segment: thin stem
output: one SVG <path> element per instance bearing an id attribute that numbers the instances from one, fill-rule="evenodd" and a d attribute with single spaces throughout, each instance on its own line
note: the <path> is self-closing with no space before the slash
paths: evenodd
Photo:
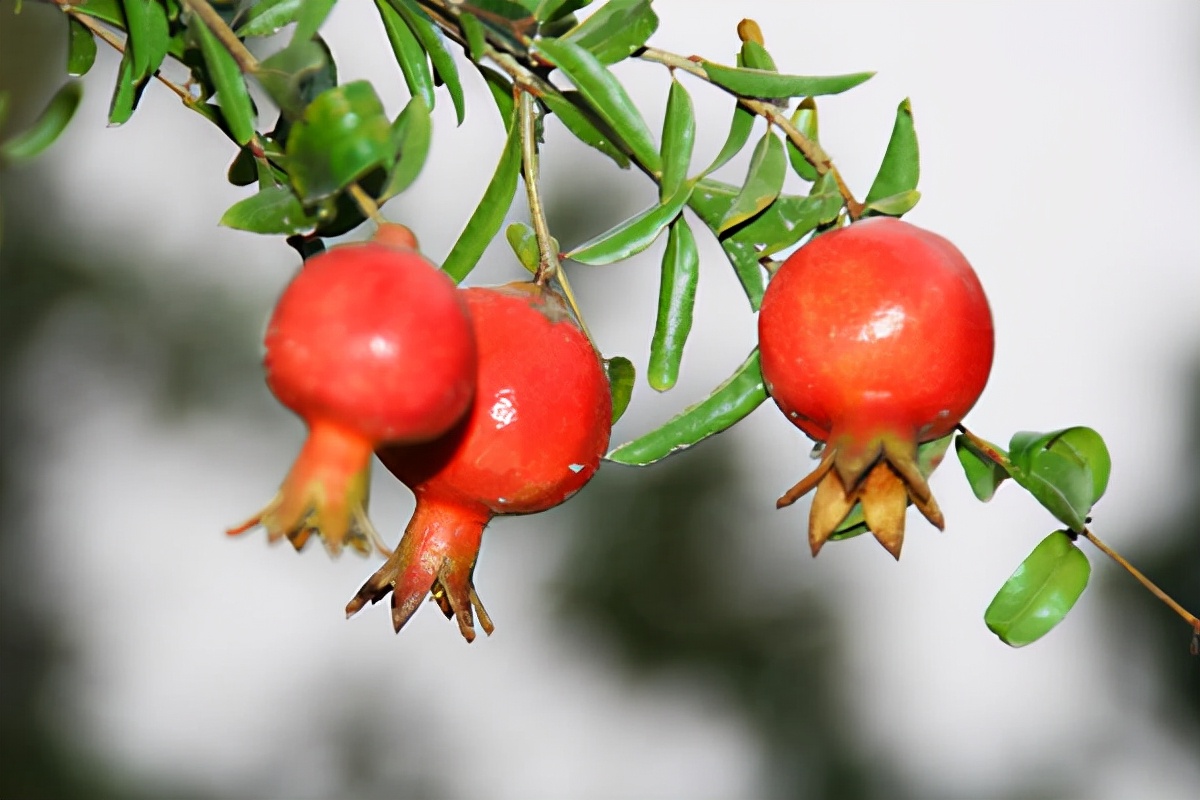
<path id="1" fill-rule="evenodd" d="M 89 15 L 81 12 L 70 5 L 64 0 L 54 0 L 60 9 L 88 29 L 118 52 L 125 54 L 125 45 L 113 32 Z M 195 99 L 187 90 L 164 77 L 157 69 L 152 75 L 178 96 L 186 104 L 191 104 Z"/>
<path id="2" fill-rule="evenodd" d="M 196 14 L 226 49 L 244 74 L 250 75 L 258 72 L 259 64 L 256 58 L 245 46 L 233 31 L 206 0 L 182 0 L 183 4 Z"/>
<path id="3" fill-rule="evenodd" d="M 746 108 L 780 129 L 820 175 L 830 174 L 834 178 L 852 221 L 861 217 L 864 207 L 855 197 L 828 155 L 818 143 L 810 139 L 797 129 L 780 108 L 772 103 L 731 93 Z M 719 88 L 725 89 L 712 81 L 702 67 L 694 60 L 652 47 L 645 47 L 638 56 L 643 60 L 687 72 Z"/>
<path id="4" fill-rule="evenodd" d="M 356 182 L 349 184 L 348 192 L 364 216 L 369 219 L 378 226 L 388 222 L 382 217 L 377 202 Z"/>
<path id="5" fill-rule="evenodd" d="M 1117 552 L 1102 541 L 1089 529 L 1085 528 L 1082 535 L 1095 546 L 1127 571 L 1157 598 L 1169 607 L 1192 627 L 1194 631 L 1200 632 L 1200 619 L 1188 611 L 1155 584 Z"/>
<path id="6" fill-rule="evenodd" d="M 540 285 L 557 277 L 560 271 L 557 248 L 550 234 L 538 188 L 539 169 L 537 139 L 537 127 L 539 116 L 533 96 L 528 91 L 518 90 L 519 116 L 523 171 L 529 210 L 539 249 L 539 266 L 534 280 Z"/>
<path id="7" fill-rule="evenodd" d="M 981 452 L 994 462 L 1009 471 L 1011 464 L 1006 454 L 997 449 L 993 444 L 976 435 L 961 424 L 957 424 L 956 428 L 970 443 L 974 448 Z"/>

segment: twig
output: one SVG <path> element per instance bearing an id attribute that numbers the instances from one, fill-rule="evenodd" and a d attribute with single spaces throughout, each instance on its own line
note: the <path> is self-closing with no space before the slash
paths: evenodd
<path id="1" fill-rule="evenodd" d="M 1089 541 L 1128 572 L 1156 597 L 1170 608 L 1190 625 L 1194 631 L 1200 631 L 1200 619 L 1188 611 L 1150 580 L 1122 556 L 1098 538 L 1089 528 L 1085 528 L 1082 534 Z"/>
<path id="2" fill-rule="evenodd" d="M 350 184 L 347 190 L 363 215 L 378 226 L 387 222 L 382 216 L 378 205 L 374 199 L 356 182 Z"/>
<path id="3" fill-rule="evenodd" d="M 244 74 L 250 75 L 258 72 L 259 64 L 256 58 L 245 46 L 233 31 L 206 0 L 182 0 L 183 4 L 196 14 L 226 49 Z"/>
<path id="4" fill-rule="evenodd" d="M 533 96 L 528 91 L 518 90 L 519 116 L 523 172 L 528 204 L 539 251 L 539 266 L 534 280 L 540 285 L 557 277 L 560 271 L 560 264 L 557 250 L 549 231 L 538 189 L 538 164 L 537 127 L 539 116 Z"/>

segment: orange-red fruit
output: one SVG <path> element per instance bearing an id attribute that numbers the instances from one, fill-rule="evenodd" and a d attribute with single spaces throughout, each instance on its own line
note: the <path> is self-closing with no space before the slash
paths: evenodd
<path id="1" fill-rule="evenodd" d="M 601 360 L 558 294 L 529 282 L 462 290 L 477 334 L 479 353 L 475 401 L 465 418 L 447 434 L 426 444 L 382 447 L 377 454 L 390 471 L 414 491 L 417 506 L 397 549 L 347 606 L 348 616 L 392 593 L 392 624 L 398 632 L 429 593 L 448 617 L 455 617 L 464 638 L 474 639 L 474 612 L 489 635 L 494 629 L 475 592 L 472 575 L 485 526 L 495 515 L 536 513 L 558 505 L 582 488 L 593 475 L 607 449 L 611 426 L 611 396 Z"/>
<path id="2" fill-rule="evenodd" d="M 338 246 L 309 259 L 280 297 L 266 330 L 264 362 L 267 384 L 278 400 L 306 421 L 310 435 L 276 497 L 261 513 L 229 533 L 240 533 L 262 523 L 272 541 L 286 536 L 298 550 L 316 532 L 331 553 L 338 554 L 345 543 L 365 553 L 376 538 L 365 513 L 371 451 L 384 442 L 424 442 L 445 432 L 462 417 L 473 395 L 476 356 L 473 332 L 462 298 L 451 280 L 418 252 L 410 231 L 400 226 L 384 225 L 372 241 Z"/>
<path id="3" fill-rule="evenodd" d="M 937 527 L 943 527 L 943 518 L 916 463 L 917 444 L 949 435 L 977 400 L 988 380 L 995 339 L 989 305 L 978 278 L 961 252 L 943 237 L 899 220 L 880 216 L 817 237 L 788 258 L 770 282 L 762 302 L 759 325 L 762 372 L 767 389 L 788 419 L 812 438 L 827 443 L 819 467 L 780 499 L 781 508 L 817 486 L 810 517 L 810 542 L 814 555 L 857 503 L 861 501 L 868 526 L 884 547 L 898 558 L 903 540 L 905 510 L 909 500 Z"/>

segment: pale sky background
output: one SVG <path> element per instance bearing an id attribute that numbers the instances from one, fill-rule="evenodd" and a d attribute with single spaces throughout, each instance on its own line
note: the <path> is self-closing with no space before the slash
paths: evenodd
<path id="1" fill-rule="evenodd" d="M 220 532 L 269 498 L 298 446 L 302 428 L 282 410 L 269 428 L 207 413 L 164 421 L 142 388 L 58 352 L 53 327 L 28 361 L 28 401 L 50 432 L 48 445 L 30 454 L 44 576 L 82 643 L 83 678 L 72 678 L 73 728 L 100 751 L 138 769 L 232 787 L 259 772 L 264 737 L 291 747 L 263 796 L 320 798 L 335 784 L 337 765 L 304 720 L 313 708 L 373 714 L 381 731 L 426 730 L 425 749 L 396 755 L 407 763 L 439 763 L 461 755 L 470 767 L 444 773 L 456 797 L 727 798 L 755 795 L 756 747 L 731 709 L 684 682 L 628 684 L 538 607 L 555 558 L 553 515 L 496 522 L 476 575 L 498 633 L 467 648 L 453 627 L 427 607 L 395 638 L 378 607 L 346 623 L 340 610 L 368 571 L 361 561 L 267 547 L 261 535 L 229 541 Z M 1097 533 L 1126 549 L 1150 510 L 1165 507 L 1181 484 L 1170 470 L 1182 462 L 1185 373 L 1200 343 L 1200 251 L 1195 230 L 1200 214 L 1200 5 L 1193 2 L 730 2 L 658 0 L 658 48 L 732 61 L 741 17 L 757 18 L 781 70 L 811 75 L 877 69 L 876 78 L 844 96 L 820 100 L 822 141 L 860 197 L 871 183 L 899 100 L 911 97 L 923 154 L 922 201 L 907 219 L 951 238 L 974 264 L 991 299 L 999 342 L 990 386 L 966 422 L 978 433 L 1004 443 L 1014 431 L 1090 424 L 1106 436 L 1115 464 L 1109 492 L 1095 511 Z M 849 643 L 847 691 L 864 751 L 898 766 L 915 781 L 972 795 L 1050 766 L 1083 776 L 1084 798 L 1193 798 L 1200 783 L 1198 760 L 1154 726 L 1148 710 L 1162 701 L 1140 670 L 1140 654 L 1112 649 L 1098 598 L 1105 582 L 1124 579 L 1097 553 L 1092 589 L 1058 631 L 1022 651 L 1002 646 L 982 625 L 982 610 L 1019 561 L 1055 524 L 1030 498 L 1009 486 L 988 506 L 974 501 L 955 464 L 947 464 L 932 483 L 949 522 L 943 535 L 914 519 L 899 565 L 866 537 L 804 558 L 806 506 L 775 513 L 772 501 L 806 470 L 809 442 L 767 405 L 729 435 L 761 496 L 762 515 L 744 528 L 837 602 Z M 103 128 L 116 59 L 102 50 L 80 113 L 49 158 L 65 216 L 86 220 L 78 247 L 118 256 L 134 242 L 148 270 L 178 251 L 208 252 L 206 269 L 178 279 L 237 291 L 267 312 L 295 262 L 278 240 L 213 227 L 224 209 L 247 193 L 223 180 L 232 145 L 154 84 L 130 124 Z M 445 254 L 477 200 L 499 150 L 499 121 L 480 81 L 471 77 L 465 127 L 454 129 L 447 98 L 440 95 L 434 153 L 418 184 L 385 213 L 414 227 L 433 258 Z M 725 378 L 753 344 L 753 318 L 715 244 L 704 236 L 697 324 L 676 391 L 658 397 L 641 382 L 613 441 L 645 431 Z M 571 273 L 601 348 L 646 365 L 661 244 L 626 264 Z M 553 197 L 619 192 L 596 209 L 596 233 L 652 200 L 652 184 L 568 144 L 552 122 L 542 171 Z M 345 81 L 370 76 L 394 114 L 406 96 L 370 4 L 341 2 L 326 28 Z M 696 81 L 687 81 L 701 119 L 696 161 L 707 163 L 724 138 L 730 103 Z M 656 131 L 666 93 L 665 69 L 626 63 L 618 70 Z M 380 530 L 400 532 L 412 505 L 403 492 L 381 484 L 372 511 Z M 501 241 L 476 281 L 520 277 Z"/>

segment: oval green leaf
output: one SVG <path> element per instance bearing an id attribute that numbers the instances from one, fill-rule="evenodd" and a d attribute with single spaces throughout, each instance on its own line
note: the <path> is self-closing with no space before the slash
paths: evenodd
<path id="1" fill-rule="evenodd" d="M 84 25 L 73 17 L 68 17 L 69 42 L 67 71 L 70 76 L 77 77 L 84 75 L 90 70 L 96 59 L 97 49 L 94 34 Z"/>
<path id="2" fill-rule="evenodd" d="M 539 40 L 535 45 L 544 58 L 556 67 L 573 83 L 595 112 L 610 128 L 628 144 L 633 155 L 647 169 L 653 173 L 661 173 L 661 163 L 659 152 L 649 128 L 624 88 L 611 72 L 589 51 L 571 41 L 553 40 Z"/>
<path id="3" fill-rule="evenodd" d="M 866 205 L 883 214 L 898 216 L 913 206 L 898 212 L 885 210 L 876 205 L 892 198 L 894 206 L 899 207 L 894 198 L 911 195 L 918 186 L 920 172 L 919 149 L 914 126 L 910 100 L 906 99 L 898 105 L 893 129 L 880 168 L 864 201 Z M 916 199 L 911 204 L 915 205 Z"/>
<path id="4" fill-rule="evenodd" d="M 368 81 L 357 81 L 324 91 L 310 103 L 289 134 L 286 153 L 291 182 L 304 203 L 309 204 L 337 193 L 376 167 L 392 165 L 394 160 L 391 126 L 374 89 Z"/>
<path id="5" fill-rule="evenodd" d="M 703 171 L 702 175 L 708 175 L 723 166 L 743 149 L 750 137 L 756 116 L 739 103 L 735 103 L 732 119 L 727 137 L 719 153 L 711 164 Z"/>
<path id="6" fill-rule="evenodd" d="M 738 55 L 738 66 L 777 73 L 777 68 L 774 60 L 762 44 L 752 40 L 745 40 Z"/>
<path id="7" fill-rule="evenodd" d="M 31 159 L 53 144 L 65 129 L 78 108 L 82 98 L 83 88 L 80 82 L 72 80 L 63 85 L 55 94 L 34 123 L 24 131 L 0 144 L 0 161 L 21 161 Z"/>
<path id="8" fill-rule="evenodd" d="M 458 15 L 458 20 L 467 41 L 467 48 L 468 54 L 472 61 L 477 63 L 485 58 L 487 49 L 486 32 L 484 26 L 476 16 L 467 12 L 463 12 Z"/>
<path id="9" fill-rule="evenodd" d="M 921 193 L 914 189 L 872 201 L 864 206 L 864 215 L 879 215 L 899 217 L 911 210 L 920 201 Z"/>
<path id="10" fill-rule="evenodd" d="M 820 225 L 835 221 L 843 206 L 843 199 L 838 191 L 835 178 L 828 174 L 815 182 L 809 196 L 781 195 L 763 212 L 729 237 L 729 241 L 755 245 L 758 259 L 774 254 L 795 244 Z"/>
<path id="11" fill-rule="evenodd" d="M 433 108 L 435 103 L 434 82 L 427 55 L 414 33 L 399 14 L 387 0 L 374 0 L 397 62 L 400 68 L 411 96 L 421 96 L 429 108 Z"/>
<path id="12" fill-rule="evenodd" d="M 1011 647 L 1021 647 L 1039 639 L 1059 623 L 1072 608 L 1086 587 L 1090 576 L 1090 564 L 1084 554 L 1064 531 L 1056 531 L 1044 539 L 1022 563 L 1004 585 L 985 611 L 984 618 L 988 628 Z"/>
<path id="13" fill-rule="evenodd" d="M 629 257 L 647 249 L 679 214 L 686 204 L 692 188 L 690 184 L 684 184 L 675 195 L 662 204 L 657 204 L 584 243 L 562 257 L 582 263 L 596 266 L 609 264 Z"/>
<path id="14" fill-rule="evenodd" d="M 636 379 L 635 367 L 629 359 L 618 356 L 603 360 L 605 372 L 609 381 L 612 405 L 612 423 L 614 424 L 621 418 L 628 407 Z"/>
<path id="15" fill-rule="evenodd" d="M 589 5 L 593 0 L 541 0 L 536 7 L 534 15 L 539 22 L 553 22 L 575 12 Z"/>
<path id="16" fill-rule="evenodd" d="M 536 274 L 540 266 L 540 253 L 535 232 L 532 227 L 522 222 L 513 222 L 506 228 L 506 239 L 521 265 L 532 274 Z"/>
<path id="17" fill-rule="evenodd" d="M 791 120 L 794 127 L 807 139 L 815 143 L 819 142 L 819 124 L 817 108 L 814 99 L 807 96 L 798 106 L 792 115 Z M 806 159 L 802 153 L 789 138 L 786 143 L 789 161 L 795 173 L 803 179 L 812 182 L 817 180 L 820 176 L 815 167 Z"/>
<path id="18" fill-rule="evenodd" d="M 317 225 L 317 219 L 309 217 L 299 200 L 290 188 L 285 186 L 273 186 L 262 190 L 256 194 L 242 200 L 227 209 L 218 224 L 231 228 L 262 234 L 294 235 L 311 232 Z"/>
<path id="19" fill-rule="evenodd" d="M 560 41 L 569 41 L 588 50 L 602 63 L 609 64 L 619 62 L 641 48 L 658 27 L 659 19 L 651 7 L 650 0 L 611 0 L 580 24 L 561 37 Z"/>
<path id="20" fill-rule="evenodd" d="M 255 76 L 259 83 L 284 114 L 285 119 L 289 121 L 302 115 L 306 106 L 319 95 L 337 85 L 336 66 L 327 45 L 318 35 L 310 39 L 292 44 L 260 62 Z"/>
<path id="21" fill-rule="evenodd" d="M 442 268 L 455 282 L 461 282 L 472 270 L 498 231 L 510 207 L 517 188 L 517 180 L 521 165 L 520 128 L 515 119 L 510 120 L 507 139 L 495 172 L 479 204 L 468 221 L 463 231 L 443 263 Z"/>
<path id="22" fill-rule="evenodd" d="M 955 440 L 956 453 L 972 491 L 980 501 L 987 502 L 994 496 L 996 490 L 1010 475 L 1003 465 L 994 460 L 970 441 L 967 437 L 960 435 Z"/>
<path id="23" fill-rule="evenodd" d="M 747 416 L 765 400 L 767 395 L 762 379 L 759 355 L 757 347 L 731 376 L 702 401 L 687 408 L 662 426 L 615 449 L 606 456 L 607 460 L 628 465 L 641 466 L 651 464 L 725 430 Z"/>
<path id="24" fill-rule="evenodd" d="M 740 96 L 767 98 L 782 98 L 802 96 L 820 96 L 840 93 L 860 85 L 873 76 L 874 72 L 866 72 L 833 76 L 802 76 L 781 74 L 766 70 L 724 66 L 708 61 L 702 61 L 701 66 L 711 81 Z"/>
<path id="25" fill-rule="evenodd" d="M 296 16 L 296 26 L 290 44 L 295 44 L 312 40 L 316 35 L 331 11 L 336 0 L 302 0 L 300 7 Z"/>
<path id="26" fill-rule="evenodd" d="M 664 201 L 676 194 L 686 181 L 694 145 L 696 125 L 692 101 L 687 91 L 679 81 L 672 79 L 663 126 L 661 151 L 662 175 L 660 186 L 660 199 Z"/>
<path id="27" fill-rule="evenodd" d="M 1014 435 L 1010 443 L 1009 454 L 1012 478 L 1025 488 L 1048 510 L 1075 532 L 1082 532 L 1092 507 L 1106 489 L 1111 466 L 1111 458 L 1101 436 L 1091 428 L 1076 427 L 1047 433 L 1021 432 Z"/>
<path id="28" fill-rule="evenodd" d="M 677 381 L 684 347 L 692 327 L 695 297 L 698 280 L 699 254 L 694 235 L 684 217 L 680 215 L 670 224 L 667 245 L 662 262 L 658 309 L 647 371 L 648 382 L 657 392 L 671 389 Z"/>
<path id="29" fill-rule="evenodd" d="M 216 91 L 221 110 L 235 141 L 244 146 L 255 137 L 255 114 L 244 78 L 236 62 L 203 21 L 194 15 L 188 25 L 198 40 L 204 60 Z"/>
<path id="30" fill-rule="evenodd" d="M 271 36 L 287 25 L 296 22 L 304 0 L 261 0 L 250 6 L 241 22 L 235 28 L 235 33 L 241 38 Z"/>
<path id="31" fill-rule="evenodd" d="M 413 96 L 392 125 L 392 140 L 396 158 L 395 164 L 389 172 L 386 182 L 378 199 L 382 202 L 402 192 L 409 187 L 418 176 L 426 161 L 431 146 L 432 122 L 429 109 L 420 96 Z"/>
<path id="32" fill-rule="evenodd" d="M 118 69 L 117 79 L 109 110 L 109 126 L 118 126 L 123 124 L 130 119 L 138 103 L 146 85 L 147 80 L 135 81 L 133 77 L 132 54 L 128 49 L 122 56 Z"/>
<path id="33" fill-rule="evenodd" d="M 763 211 L 778 197 L 783 185 L 787 168 L 787 162 L 782 140 L 769 130 L 759 142 L 752 156 L 745 181 L 738 195 L 719 225 L 718 232 L 723 232 L 750 219 Z"/>

